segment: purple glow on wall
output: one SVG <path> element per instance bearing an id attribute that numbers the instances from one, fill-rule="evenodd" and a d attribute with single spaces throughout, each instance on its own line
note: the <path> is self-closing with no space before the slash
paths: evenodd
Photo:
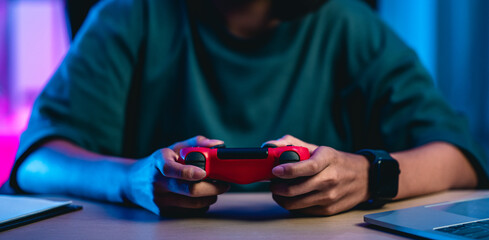
<path id="1" fill-rule="evenodd" d="M 0 0 L 0 33 L 2 33 L 2 21 L 6 25 L 8 15 L 8 24 L 4 30 L 8 34 L 1 34 L 6 39 L 0 39 L 0 151 L 0 185 L 7 179 L 14 159 L 20 133 L 25 129 L 33 102 L 59 64 L 66 52 L 69 44 L 64 17 L 64 4 L 62 0 L 40 0 L 34 1 L 24 0 L 10 1 Z M 2 63 L 2 55 L 6 61 Z M 1 91 L 3 85 L 5 94 Z"/>
<path id="2" fill-rule="evenodd" d="M 7 0 L 0 0 L 0 116 L 6 114 L 8 105 L 7 98 L 8 97 L 7 92 L 7 46 L 6 48 L 7 40 Z"/>
<path id="3" fill-rule="evenodd" d="M 67 41 L 66 31 L 63 31 L 66 25 L 59 26 L 63 19 L 56 13 L 62 12 L 61 1 L 19 1 L 12 3 L 9 7 L 11 14 L 10 43 L 12 43 L 10 55 L 11 64 L 10 69 L 10 79 L 12 84 L 10 90 L 13 94 L 10 100 L 14 108 L 25 105 L 30 105 L 51 75 L 66 51 Z"/>

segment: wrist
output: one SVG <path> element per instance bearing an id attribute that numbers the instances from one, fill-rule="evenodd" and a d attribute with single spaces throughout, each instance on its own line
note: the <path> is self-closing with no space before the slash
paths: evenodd
<path id="1" fill-rule="evenodd" d="M 90 192 L 81 193 L 89 198 L 94 197 L 98 199 L 115 203 L 122 203 L 126 197 L 126 191 L 128 179 L 128 171 L 130 164 L 129 160 L 125 161 L 120 161 L 119 159 L 115 159 L 109 158 L 93 164 L 93 172 L 88 174 L 93 174 L 91 178 L 96 181 L 93 184 L 97 186 L 84 188 Z M 73 193 L 73 195 L 81 195 L 78 191 L 77 193 Z M 77 188 L 72 190 L 77 191 Z"/>
<path id="2" fill-rule="evenodd" d="M 132 164 L 134 164 L 135 160 L 128 160 L 130 161 L 126 162 L 119 163 L 119 172 L 120 174 L 117 180 L 116 180 L 118 184 L 118 188 L 114 191 L 113 196 L 117 198 L 113 199 L 117 202 L 121 203 L 129 201 L 128 200 L 128 192 L 127 190 L 130 185 L 129 186 L 130 180 L 130 173 L 129 175 L 130 169 Z"/>
<path id="3" fill-rule="evenodd" d="M 357 184 L 362 184 L 357 188 L 356 192 L 359 196 L 358 201 L 361 202 L 367 201 L 370 197 L 368 182 L 369 182 L 369 174 L 370 164 L 368 160 L 363 155 L 349 153 L 345 153 L 346 155 L 344 159 L 351 159 L 350 163 L 347 167 L 352 170 L 354 170 L 355 177 Z"/>
<path id="4" fill-rule="evenodd" d="M 134 181 L 136 181 L 140 178 L 138 174 L 140 167 L 138 167 L 145 159 L 135 159 L 130 161 L 122 164 L 125 165 L 121 169 L 122 174 L 119 180 L 119 186 L 118 193 L 120 197 L 120 202 L 130 203 L 134 203 L 134 188 L 133 190 Z"/>

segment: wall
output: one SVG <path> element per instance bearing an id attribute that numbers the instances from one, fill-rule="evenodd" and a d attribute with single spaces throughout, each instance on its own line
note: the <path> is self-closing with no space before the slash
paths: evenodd
<path id="1" fill-rule="evenodd" d="M 434 78 L 436 84 L 451 106 L 467 117 L 473 134 L 489 153 L 489 27 L 487 17 L 489 13 L 489 0 L 472 0 L 468 1 L 452 0 L 415 0 L 407 1 L 379 0 L 379 12 L 382 17 L 407 43 L 417 51 L 422 61 Z"/>

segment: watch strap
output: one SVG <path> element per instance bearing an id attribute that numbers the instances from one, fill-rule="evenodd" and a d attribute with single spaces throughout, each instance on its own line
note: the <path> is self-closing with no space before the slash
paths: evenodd
<path id="1" fill-rule="evenodd" d="M 386 184 L 380 180 L 383 177 L 378 175 L 383 173 L 378 167 L 382 167 L 378 164 L 385 164 L 387 160 L 392 165 L 396 166 L 393 170 L 398 172 L 393 172 L 397 177 L 399 173 L 399 169 L 397 161 L 391 157 L 389 153 L 383 150 L 363 149 L 355 153 L 362 155 L 366 157 L 370 163 L 369 178 L 369 185 L 370 199 L 367 201 L 361 204 L 362 208 L 378 208 L 382 206 L 389 201 L 390 201 L 390 197 L 383 196 L 381 188 L 381 184 Z M 398 178 L 394 180 L 396 180 L 396 184 L 398 184 Z M 397 188 L 396 193 L 397 195 Z"/>
<path id="2" fill-rule="evenodd" d="M 380 159 L 393 159 L 390 155 L 390 154 L 383 150 L 382 150 L 363 149 L 356 152 L 356 153 L 364 156 L 368 159 L 371 164 Z"/>

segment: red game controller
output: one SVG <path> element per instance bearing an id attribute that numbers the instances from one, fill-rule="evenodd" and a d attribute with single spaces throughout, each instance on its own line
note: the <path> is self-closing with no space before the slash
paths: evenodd
<path id="1" fill-rule="evenodd" d="M 295 146 L 278 147 L 272 144 L 268 144 L 261 148 L 225 148 L 223 144 L 211 148 L 203 147 L 193 147 L 183 148 L 180 152 L 181 158 L 177 161 L 183 164 L 196 166 L 206 171 L 206 179 L 211 179 L 240 184 L 247 184 L 264 180 L 268 180 L 274 177 L 272 173 L 272 168 L 280 164 L 297 162 L 311 158 L 308 148 Z"/>

